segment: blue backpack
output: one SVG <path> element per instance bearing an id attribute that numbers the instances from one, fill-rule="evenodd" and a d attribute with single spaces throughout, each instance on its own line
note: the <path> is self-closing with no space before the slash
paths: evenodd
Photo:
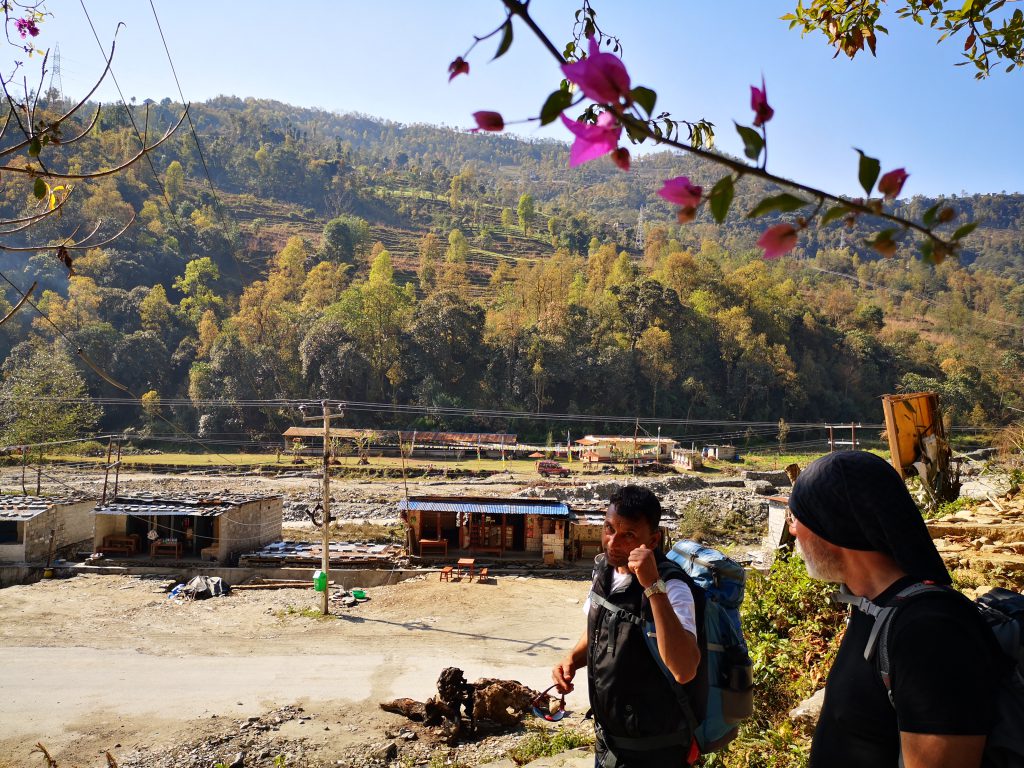
<path id="1" fill-rule="evenodd" d="M 736 737 L 740 723 L 753 714 L 753 677 L 752 664 L 742 632 L 739 609 L 744 596 L 745 580 L 744 568 L 718 551 L 684 539 L 676 543 L 666 554 L 668 558 L 678 564 L 704 593 L 704 625 L 706 643 L 707 696 L 703 719 L 697 724 L 696 737 L 702 754 L 720 750 Z M 659 662 L 656 644 L 648 643 Z"/>

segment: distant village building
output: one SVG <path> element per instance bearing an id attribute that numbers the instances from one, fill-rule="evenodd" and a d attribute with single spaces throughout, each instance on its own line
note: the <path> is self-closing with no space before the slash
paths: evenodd
<path id="1" fill-rule="evenodd" d="M 575 441 L 581 459 L 588 463 L 626 461 L 634 459 L 649 459 L 653 461 L 670 461 L 672 450 L 678 446 L 678 442 L 670 438 L 662 438 L 646 436 L 628 436 L 588 435 Z"/>
<path id="2" fill-rule="evenodd" d="M 330 428 L 329 437 L 345 447 L 346 452 L 353 446 L 378 455 L 385 453 L 397 455 L 400 442 L 407 457 L 461 459 L 468 453 L 486 458 L 510 458 L 517 444 L 517 435 L 502 433 L 464 433 L 452 432 L 377 430 L 345 428 Z M 320 427 L 304 427 L 292 426 L 283 432 L 285 451 L 292 451 L 299 440 L 305 453 L 317 452 L 322 455 L 324 430 Z"/>
<path id="3" fill-rule="evenodd" d="M 672 450 L 671 454 L 673 465 L 689 471 L 699 470 L 703 468 L 703 462 L 701 454 L 697 451 L 686 449 L 677 449 Z"/>
<path id="4" fill-rule="evenodd" d="M 253 551 L 282 538 L 283 501 L 281 496 L 252 497 L 226 494 L 221 496 L 200 498 L 180 496 L 118 496 L 108 503 L 96 506 L 93 542 L 94 550 L 109 556 L 138 557 L 149 559 L 165 557 L 177 560 L 210 560 L 226 564 L 231 562 L 241 554 Z"/>
<path id="5" fill-rule="evenodd" d="M 736 448 L 732 445 L 706 445 L 702 450 L 705 457 L 722 461 L 730 461 L 735 459 L 736 455 Z"/>
<path id="6" fill-rule="evenodd" d="M 548 560 L 561 560 L 566 558 L 565 543 L 570 514 L 570 508 L 559 500 L 515 498 L 422 496 L 400 501 L 398 507 L 412 534 L 413 554 L 449 556 L 457 550 L 477 554 L 490 554 L 500 557 L 508 555 L 535 557 Z"/>
<path id="7" fill-rule="evenodd" d="M 91 514 L 96 500 L 57 499 L 35 496 L 3 497 L 0 501 L 0 563 L 45 563 L 51 555 L 70 554 L 80 548 L 89 549 L 93 536 L 93 519 Z"/>

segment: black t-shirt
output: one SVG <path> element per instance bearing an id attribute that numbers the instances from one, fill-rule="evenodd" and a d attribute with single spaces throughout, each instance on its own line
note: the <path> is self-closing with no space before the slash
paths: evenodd
<path id="1" fill-rule="evenodd" d="M 898 765 L 900 747 L 899 732 L 969 735 L 987 734 L 994 722 L 996 691 L 1003 667 L 997 644 L 974 606 L 966 597 L 949 590 L 925 593 L 910 599 L 899 609 L 890 628 L 889 640 L 891 681 L 895 707 L 889 701 L 874 658 L 865 661 L 863 654 L 874 620 L 856 608 L 852 610 L 850 622 L 827 681 L 825 700 L 812 744 L 810 768 L 885 767 Z M 896 581 L 873 602 L 883 606 L 916 580 L 910 577 Z"/>

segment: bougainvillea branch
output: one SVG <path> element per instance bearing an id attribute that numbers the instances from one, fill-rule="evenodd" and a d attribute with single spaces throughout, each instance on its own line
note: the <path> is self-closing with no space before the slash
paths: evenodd
<path id="1" fill-rule="evenodd" d="M 707 194 L 684 177 L 666 181 L 659 195 L 680 206 L 677 215 L 679 222 L 693 221 L 700 205 L 707 205 L 717 223 L 724 220 L 732 204 L 736 184 L 745 177 L 752 177 L 802 194 L 781 193 L 763 198 L 746 214 L 748 218 L 812 209 L 792 224 L 780 224 L 767 228 L 758 242 L 766 258 L 777 258 L 796 246 L 799 232 L 815 222 L 821 227 L 842 219 L 850 226 L 861 216 L 873 216 L 894 225 L 879 232 L 865 243 L 887 258 L 896 254 L 899 231 L 918 233 L 922 238 L 920 249 L 925 260 L 938 262 L 957 251 L 962 240 L 977 225 L 967 222 L 946 238 L 935 232 L 935 228 L 954 219 L 954 209 L 938 204 L 924 213 L 920 222 L 902 217 L 884 208 L 899 195 L 909 175 L 902 167 L 881 175 L 880 161 L 859 151 L 858 177 L 866 197 L 851 199 L 768 172 L 766 123 L 772 119 L 775 110 L 770 106 L 763 76 L 760 88 L 751 85 L 752 127 L 736 124 L 747 157 L 753 164 L 716 152 L 709 147 L 713 126 L 703 120 L 694 123 L 672 120 L 667 113 L 655 114 L 656 92 L 642 86 L 632 86 L 627 69 L 615 53 L 600 50 L 602 41 L 610 42 L 614 52 L 622 51 L 620 43 L 597 29 L 589 0 L 575 14 L 574 38 L 561 53 L 528 12 L 530 0 L 500 0 L 506 9 L 506 20 L 490 34 L 476 39 L 473 45 L 502 31 L 502 39 L 495 58 L 504 54 L 512 42 L 512 18 L 519 18 L 559 63 L 565 80 L 547 99 L 536 120 L 545 125 L 559 118 L 575 137 L 569 157 L 571 167 L 608 155 L 622 170 L 629 170 L 629 151 L 618 146 L 623 130 L 634 144 L 649 140 L 696 156 L 728 170 L 728 174 L 717 181 Z M 478 130 L 498 130 L 507 123 L 497 111 L 477 114 Z M 593 102 L 576 121 L 562 113 L 590 98 Z M 449 67 L 452 76 L 468 69 L 468 63 L 461 56 Z M 677 133 L 680 122 L 690 127 L 690 143 L 681 142 Z M 587 52 L 582 52 L 581 37 L 587 37 Z"/>

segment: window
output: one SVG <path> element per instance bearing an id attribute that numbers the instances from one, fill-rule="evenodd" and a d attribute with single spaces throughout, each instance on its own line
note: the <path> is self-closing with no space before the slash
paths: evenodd
<path id="1" fill-rule="evenodd" d="M 0 521 L 0 544 L 16 544 L 21 543 L 19 536 L 18 525 L 18 521 Z"/>

